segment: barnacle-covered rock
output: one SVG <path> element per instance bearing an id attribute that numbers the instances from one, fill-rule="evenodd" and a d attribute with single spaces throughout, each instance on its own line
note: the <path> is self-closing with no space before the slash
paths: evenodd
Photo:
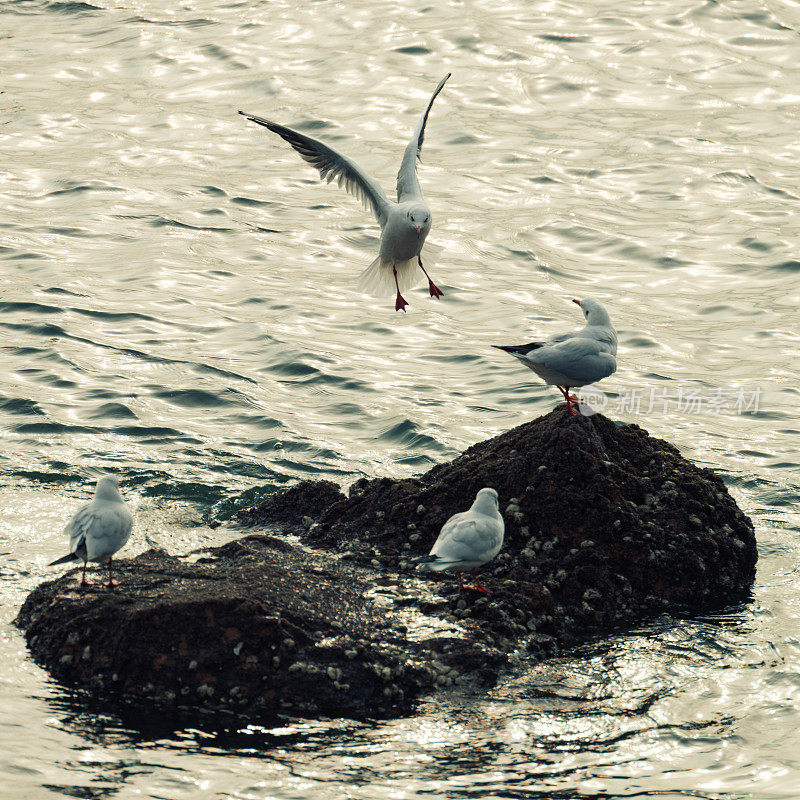
<path id="1" fill-rule="evenodd" d="M 73 574 L 40 585 L 27 599 L 16 621 L 26 632 L 32 655 L 61 680 L 101 696 L 178 709 L 211 709 L 260 718 L 280 712 L 358 717 L 405 713 L 420 694 L 456 687 L 474 689 L 494 681 L 510 660 L 544 658 L 565 646 L 663 611 L 699 612 L 746 598 L 754 577 L 757 554 L 753 528 L 718 476 L 685 460 L 674 447 L 634 425 L 617 424 L 602 416 L 568 416 L 563 408 L 469 449 L 459 457 L 412 480 L 357 480 L 346 497 L 330 482 L 305 481 L 238 515 L 245 524 L 266 524 L 298 535 L 313 551 L 291 537 L 251 535 L 185 560 L 154 549 L 117 565 L 121 587 L 79 589 Z M 446 518 L 470 506 L 477 491 L 486 485 L 498 490 L 506 524 L 504 551 L 485 568 L 483 582 L 492 594 L 459 593 L 457 582 L 446 575 L 421 576 L 413 571 L 413 557 L 428 552 Z"/>

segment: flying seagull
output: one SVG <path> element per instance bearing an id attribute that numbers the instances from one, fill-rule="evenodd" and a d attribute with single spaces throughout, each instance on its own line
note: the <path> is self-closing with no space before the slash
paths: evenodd
<path id="1" fill-rule="evenodd" d="M 572 301 L 580 306 L 586 319 L 586 326 L 578 332 L 558 335 L 546 341 L 514 346 L 493 346 L 512 354 L 549 384 L 557 386 L 564 396 L 570 415 L 576 414 L 573 405 L 579 403 L 579 398 L 569 394 L 570 388 L 591 384 L 613 374 L 616 370 L 617 336 L 607 312 L 601 303 L 593 298 Z"/>
<path id="2" fill-rule="evenodd" d="M 477 578 L 476 569 L 490 561 L 500 552 L 504 537 L 504 522 L 499 510 L 498 492 L 491 488 L 483 488 L 477 494 L 475 500 L 469 510 L 455 514 L 446 521 L 429 554 L 417 560 L 417 570 L 438 572 L 448 570 L 456 571 L 460 589 L 465 588 L 461 578 L 461 571 L 471 570 L 476 591 L 487 593 Z"/>
<path id="3" fill-rule="evenodd" d="M 112 557 L 127 543 L 133 524 L 133 518 L 120 494 L 118 477 L 107 475 L 98 480 L 92 501 L 82 506 L 67 524 L 65 532 L 70 538 L 69 554 L 52 562 L 49 566 L 80 560 L 83 560 L 81 587 L 92 583 L 86 579 L 86 566 L 88 561 L 108 564 L 109 581 L 106 585 L 111 588 L 119 584 L 112 579 Z"/>
<path id="4" fill-rule="evenodd" d="M 389 296 L 396 292 L 395 310 L 405 310 L 407 304 L 401 293 L 418 283 L 417 263 L 428 280 L 430 295 L 438 299 L 444 294 L 433 282 L 422 263 L 421 251 L 431 226 L 431 213 L 423 198 L 416 174 L 416 162 L 420 157 L 428 115 L 435 99 L 450 76 L 449 72 L 438 84 L 416 126 L 410 142 L 406 148 L 397 177 L 397 203 L 390 200 L 375 180 L 365 172 L 353 161 L 329 145 L 297 131 L 257 116 L 238 111 L 249 120 L 265 127 L 285 140 L 329 183 L 334 180 L 372 209 L 381 227 L 379 256 L 359 275 L 358 285 L 361 290 L 376 296 Z"/>

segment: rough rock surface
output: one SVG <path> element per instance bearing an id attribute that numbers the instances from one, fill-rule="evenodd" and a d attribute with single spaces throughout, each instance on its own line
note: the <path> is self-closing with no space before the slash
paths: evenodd
<path id="1" fill-rule="evenodd" d="M 163 705 L 228 709 L 255 716 L 281 711 L 356 716 L 402 712 L 420 693 L 455 684 L 473 686 L 491 682 L 509 660 L 542 655 L 665 609 L 689 614 L 746 598 L 754 576 L 757 554 L 753 528 L 717 476 L 686 461 L 671 444 L 651 437 L 636 425 L 619 425 L 601 416 L 569 417 L 562 408 L 467 450 L 462 456 L 413 480 L 358 480 L 345 498 L 332 483 L 305 481 L 239 516 L 243 522 L 275 525 L 302 536 L 301 541 L 257 534 L 229 544 L 192 563 L 154 550 L 119 565 L 122 588 L 79 590 L 69 576 L 42 585 L 31 594 L 17 617 L 35 657 L 63 681 L 103 694 L 141 698 Z M 491 595 L 459 594 L 454 578 L 444 575 L 422 576 L 413 571 L 412 556 L 427 553 L 446 518 L 467 508 L 483 485 L 498 489 L 506 523 L 505 549 L 481 576 Z"/>
<path id="2" fill-rule="evenodd" d="M 561 409 L 468 449 L 463 455 L 414 480 L 362 479 L 351 487 L 349 498 L 330 506 L 305 538 L 317 546 L 354 551 L 356 560 L 377 562 L 390 569 L 408 569 L 410 558 L 428 552 L 445 520 L 456 511 L 468 508 L 480 487 L 491 486 L 498 491 L 507 529 L 504 547 L 485 580 L 515 636 L 534 630 L 566 643 L 663 609 L 692 613 L 746 597 L 754 578 L 757 553 L 753 524 L 740 510 L 717 475 L 684 459 L 675 447 L 634 425 L 617 424 L 601 415 L 570 417 Z M 487 610 L 470 610 L 470 615 L 483 615 Z"/>
<path id="3" fill-rule="evenodd" d="M 116 562 L 115 573 L 122 585 L 110 592 L 102 583 L 81 589 L 78 571 L 39 586 L 29 595 L 16 620 L 25 630 L 32 655 L 64 683 L 89 689 L 101 696 L 188 710 L 199 708 L 266 716 L 281 712 L 361 717 L 402 711 L 421 692 L 463 676 L 462 682 L 486 682 L 494 677 L 493 667 L 505 661 L 505 654 L 476 644 L 463 632 L 440 626 L 439 630 L 421 630 L 413 643 L 406 634 L 409 615 L 393 612 L 383 603 L 367 598 L 375 590 L 361 569 L 324 559 L 300 546 L 266 535 L 252 535 L 217 548 L 192 563 L 153 549 L 133 559 Z M 447 663 L 459 663 L 458 674 Z"/>
<path id="4" fill-rule="evenodd" d="M 236 513 L 236 520 L 245 527 L 257 526 L 276 519 L 280 520 L 282 525 L 301 525 L 304 518 L 315 519 L 334 503 L 345 498 L 339 486 L 331 481 L 317 481 L 305 480 L 283 491 L 277 492 L 258 506 L 248 509 L 242 509 Z"/>

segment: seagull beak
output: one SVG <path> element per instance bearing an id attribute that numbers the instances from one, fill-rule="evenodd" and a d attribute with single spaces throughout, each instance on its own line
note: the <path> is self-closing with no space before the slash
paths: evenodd
<path id="1" fill-rule="evenodd" d="M 573 298 L 572 302 L 573 302 L 580 306 L 581 305 L 581 301 Z"/>
<path id="2" fill-rule="evenodd" d="M 416 229 L 417 234 L 419 235 L 421 231 L 421 227 L 419 225 Z"/>

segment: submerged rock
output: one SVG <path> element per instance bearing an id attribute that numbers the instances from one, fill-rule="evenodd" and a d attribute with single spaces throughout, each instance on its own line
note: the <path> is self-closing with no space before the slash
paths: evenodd
<path id="1" fill-rule="evenodd" d="M 280 711 L 355 717 L 404 712 L 421 693 L 453 685 L 475 686 L 493 682 L 513 651 L 536 658 L 639 618 L 669 610 L 690 614 L 746 598 L 754 576 L 757 553 L 752 524 L 736 505 L 719 477 L 684 460 L 673 446 L 632 425 L 618 425 L 600 415 L 570 417 L 561 409 L 467 450 L 462 456 L 413 480 L 359 480 L 345 498 L 331 482 L 305 481 L 240 515 L 242 522 L 280 526 L 302 540 L 253 535 L 208 552 L 193 564 L 155 550 L 119 564 L 121 589 L 79 591 L 70 576 L 40 585 L 27 599 L 16 622 L 25 629 L 32 655 L 63 681 L 103 694 L 173 707 L 227 709 L 255 717 Z M 506 525 L 505 548 L 481 576 L 491 595 L 459 594 L 456 581 L 445 575 L 423 578 L 413 571 L 412 557 L 428 552 L 446 518 L 468 506 L 483 485 L 498 489 Z"/>

